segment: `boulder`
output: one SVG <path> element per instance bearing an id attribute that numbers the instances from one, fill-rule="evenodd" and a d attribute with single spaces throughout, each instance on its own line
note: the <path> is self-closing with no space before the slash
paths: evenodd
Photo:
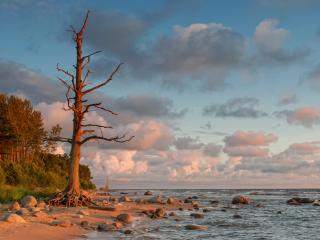
<path id="1" fill-rule="evenodd" d="M 149 196 L 153 195 L 153 193 L 152 192 L 148 190 L 148 191 L 145 192 L 144 195 Z"/>
<path id="2" fill-rule="evenodd" d="M 128 224 L 132 223 L 134 219 L 132 215 L 127 213 L 122 213 L 124 214 L 119 214 L 116 218 L 117 220 L 122 222 Z"/>
<path id="3" fill-rule="evenodd" d="M 174 212 L 170 212 L 169 216 L 176 216 L 178 215 Z"/>
<path id="4" fill-rule="evenodd" d="M 120 229 L 123 225 L 121 222 L 117 221 L 113 222 L 112 224 L 116 229 Z"/>
<path id="5" fill-rule="evenodd" d="M 85 216 L 89 216 L 90 214 L 90 212 L 86 210 L 83 209 L 79 211 L 78 214 Z"/>
<path id="6" fill-rule="evenodd" d="M 16 201 L 12 203 L 9 207 L 10 210 L 15 210 L 13 211 L 18 210 L 20 209 L 20 204 Z"/>
<path id="7" fill-rule="evenodd" d="M 30 195 L 27 195 L 29 196 L 24 196 L 26 197 L 22 198 L 21 203 L 23 207 L 27 208 L 31 208 L 36 206 L 37 205 L 37 201 L 36 198 Z"/>
<path id="8" fill-rule="evenodd" d="M 45 209 L 47 205 L 44 201 L 40 201 L 37 205 L 37 207 L 41 209 Z"/>
<path id="9" fill-rule="evenodd" d="M 242 217 L 242 216 L 238 214 L 234 214 L 233 217 L 235 219 L 241 219 Z"/>
<path id="10" fill-rule="evenodd" d="M 162 202 L 161 197 L 160 196 L 156 196 L 151 198 L 147 201 L 150 203 L 154 203 L 161 204 Z"/>
<path id="11" fill-rule="evenodd" d="M 213 204 L 218 204 L 220 202 L 217 200 L 211 200 L 210 203 Z"/>
<path id="12" fill-rule="evenodd" d="M 116 227 L 115 226 L 111 224 L 102 223 L 98 225 L 97 230 L 100 231 L 106 232 L 109 231 L 115 231 L 116 229 Z"/>
<path id="13" fill-rule="evenodd" d="M 197 219 L 201 219 L 204 218 L 204 214 L 198 213 L 191 213 L 190 216 Z"/>
<path id="14" fill-rule="evenodd" d="M 308 198 L 304 198 L 294 197 L 296 198 L 292 198 L 288 200 L 287 199 L 287 204 L 291 205 L 295 205 L 308 204 L 313 203 L 316 201 L 313 199 Z"/>
<path id="15" fill-rule="evenodd" d="M 30 209 L 28 210 L 32 213 L 40 212 L 41 210 L 41 209 L 37 207 L 28 208 Z"/>
<path id="16" fill-rule="evenodd" d="M 10 215 L 9 213 L 6 217 L 5 215 L 4 221 L 11 223 L 25 223 L 26 221 L 20 216 L 16 214 L 12 213 Z"/>
<path id="17" fill-rule="evenodd" d="M 171 197 L 170 196 L 167 200 L 167 204 L 174 204 L 175 203 L 175 199 Z"/>
<path id="18" fill-rule="evenodd" d="M 193 200 L 190 198 L 188 198 L 184 200 L 184 203 L 193 203 Z"/>
<path id="19" fill-rule="evenodd" d="M 204 208 L 202 211 L 205 213 L 207 212 L 211 212 L 211 209 Z"/>
<path id="20" fill-rule="evenodd" d="M 16 211 L 16 215 L 17 214 L 21 216 L 24 216 L 29 214 L 30 213 L 28 209 L 24 208 L 20 208 L 20 209 Z"/>
<path id="21" fill-rule="evenodd" d="M 121 196 L 119 199 L 120 202 L 131 202 L 132 201 L 129 197 L 125 195 L 126 196 Z"/>
<path id="22" fill-rule="evenodd" d="M 71 227 L 72 225 L 72 223 L 68 220 L 54 220 L 56 221 L 52 221 L 51 224 L 53 226 L 66 227 L 64 228 L 68 227 Z"/>
<path id="23" fill-rule="evenodd" d="M 145 199 L 141 198 L 140 198 L 136 200 L 136 203 L 139 204 L 144 204 L 145 203 Z"/>
<path id="24" fill-rule="evenodd" d="M 132 233 L 132 230 L 128 229 L 124 231 L 124 234 L 128 235 Z"/>
<path id="25" fill-rule="evenodd" d="M 166 212 L 164 208 L 157 208 L 155 212 L 156 217 L 161 218 L 163 218 L 166 214 Z"/>
<path id="26" fill-rule="evenodd" d="M 207 226 L 203 225 L 197 225 L 189 224 L 191 225 L 187 225 L 186 224 L 185 229 L 190 230 L 207 230 L 208 228 Z"/>
<path id="27" fill-rule="evenodd" d="M 235 196 L 232 200 L 232 204 L 249 204 L 250 202 L 250 198 L 246 196 L 242 195 L 237 195 L 239 196 Z"/>

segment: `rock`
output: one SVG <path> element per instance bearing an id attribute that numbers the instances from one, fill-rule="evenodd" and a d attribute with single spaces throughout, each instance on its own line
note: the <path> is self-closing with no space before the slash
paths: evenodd
<path id="1" fill-rule="evenodd" d="M 20 208 L 20 204 L 16 201 L 12 203 L 9 207 L 10 210 L 19 210 Z"/>
<path id="2" fill-rule="evenodd" d="M 170 196 L 167 200 L 167 204 L 174 204 L 175 203 L 175 199 L 171 197 Z"/>
<path id="3" fill-rule="evenodd" d="M 160 196 L 156 196 L 151 198 L 147 201 L 150 203 L 156 203 L 161 204 L 162 202 L 161 197 Z"/>
<path id="4" fill-rule="evenodd" d="M 242 195 L 237 195 L 239 196 L 235 196 L 232 200 L 232 204 L 249 204 L 250 202 L 250 198 L 246 196 Z"/>
<path id="5" fill-rule="evenodd" d="M 132 234 L 132 230 L 127 229 L 128 230 L 123 231 L 125 232 L 123 233 L 127 235 Z"/>
<path id="6" fill-rule="evenodd" d="M 163 218 L 166 214 L 166 212 L 164 208 L 157 208 L 155 212 L 156 217 Z"/>
<path id="7" fill-rule="evenodd" d="M 211 212 L 211 209 L 208 209 L 206 208 L 202 210 L 204 213 L 209 212 Z"/>
<path id="8" fill-rule="evenodd" d="M 277 211 L 277 214 L 282 214 L 282 212 L 281 211 Z"/>
<path id="9" fill-rule="evenodd" d="M 30 213 L 28 209 L 24 208 L 20 208 L 20 209 L 16 211 L 16 215 L 17 214 L 21 216 L 24 216 L 29 214 Z"/>
<path id="10" fill-rule="evenodd" d="M 221 209 L 222 212 L 226 212 L 227 210 L 223 208 L 224 209 Z"/>
<path id="11" fill-rule="evenodd" d="M 190 216 L 197 219 L 201 219 L 204 218 L 204 214 L 198 213 L 191 213 Z"/>
<path id="12" fill-rule="evenodd" d="M 178 210 L 180 211 L 184 211 L 184 209 L 180 207 Z"/>
<path id="13" fill-rule="evenodd" d="M 187 225 L 186 224 L 185 229 L 190 230 L 206 230 L 209 228 L 207 226 L 201 225 L 197 225 L 189 224 L 191 225 Z"/>
<path id="14" fill-rule="evenodd" d="M 52 221 L 51 224 L 52 225 L 54 226 L 65 227 L 65 228 L 73 226 L 72 225 L 72 223 L 68 220 L 54 220 L 56 221 Z"/>
<path id="15" fill-rule="evenodd" d="M 30 195 L 27 195 L 29 196 L 24 196 L 26 197 L 22 198 L 21 203 L 23 207 L 27 208 L 31 208 L 36 206 L 37 205 L 37 201 L 36 198 Z"/>
<path id="16" fill-rule="evenodd" d="M 265 205 L 261 203 L 259 203 L 254 206 L 260 208 L 266 207 L 265 206 Z"/>
<path id="17" fill-rule="evenodd" d="M 110 231 L 114 231 L 116 230 L 115 226 L 111 224 L 102 223 L 98 225 L 97 230 L 100 231 L 106 231 L 104 232 Z"/>
<path id="18" fill-rule="evenodd" d="M 116 218 L 117 220 L 122 222 L 128 224 L 132 223 L 134 219 L 132 215 L 127 213 L 122 213 L 124 214 L 119 214 Z"/>
<path id="19" fill-rule="evenodd" d="M 31 215 L 38 218 L 48 218 L 49 216 L 49 215 L 43 212 L 36 212 Z"/>
<path id="20" fill-rule="evenodd" d="M 174 212 L 170 212 L 169 216 L 176 216 L 178 215 Z"/>
<path id="21" fill-rule="evenodd" d="M 8 214 L 4 219 L 4 221 L 11 223 L 25 223 L 26 221 L 20 216 L 16 214 L 12 213 L 10 214 Z"/>
<path id="22" fill-rule="evenodd" d="M 242 217 L 242 216 L 238 214 L 234 214 L 233 217 L 235 219 L 241 219 Z"/>
<path id="23" fill-rule="evenodd" d="M 198 199 L 198 196 L 192 196 L 192 199 Z"/>
<path id="24" fill-rule="evenodd" d="M 313 203 L 316 201 L 313 199 L 308 198 L 304 198 L 294 197 L 296 198 L 292 198 L 288 200 L 287 199 L 287 204 L 292 205 L 307 204 Z"/>
<path id="25" fill-rule="evenodd" d="M 150 217 L 152 217 L 155 213 L 155 211 L 151 209 L 147 210 L 143 210 L 142 213 Z"/>
<path id="26" fill-rule="evenodd" d="M 37 207 L 32 207 L 34 208 L 29 208 L 29 211 L 32 213 L 40 212 L 41 210 L 41 209 Z"/>
<path id="27" fill-rule="evenodd" d="M 320 206 L 320 202 L 318 201 L 317 201 L 313 203 L 313 206 Z"/>
<path id="28" fill-rule="evenodd" d="M 85 216 L 90 216 L 90 212 L 86 210 L 83 209 L 79 211 L 78 214 Z"/>
<path id="29" fill-rule="evenodd" d="M 184 200 L 184 203 L 193 203 L 193 200 L 189 198 L 188 198 Z"/>
<path id="30" fill-rule="evenodd" d="M 47 206 L 47 205 L 44 201 L 40 201 L 37 205 L 37 207 L 41 209 L 45 209 Z"/>
<path id="31" fill-rule="evenodd" d="M 218 204 L 220 202 L 217 200 L 211 200 L 210 203 L 213 204 Z"/>
<path id="32" fill-rule="evenodd" d="M 84 227 L 85 228 L 89 227 L 89 222 L 85 220 L 80 222 L 80 226 Z"/>
<path id="33" fill-rule="evenodd" d="M 153 193 L 152 192 L 148 190 L 148 191 L 145 192 L 144 195 L 149 196 L 153 195 Z"/>
<path id="34" fill-rule="evenodd" d="M 112 223 L 112 224 L 116 229 L 120 229 L 123 225 L 121 222 L 117 221 L 115 222 Z"/>
<path id="35" fill-rule="evenodd" d="M 139 204 L 144 204 L 145 203 L 145 199 L 141 198 L 140 198 L 136 200 L 136 203 Z"/>
<path id="36" fill-rule="evenodd" d="M 197 202 L 193 202 L 192 204 L 193 208 L 198 209 L 199 209 L 199 204 Z"/>
<path id="37" fill-rule="evenodd" d="M 121 196 L 119 199 L 120 202 L 131 202 L 132 201 L 129 197 L 125 195 L 126 196 Z"/>

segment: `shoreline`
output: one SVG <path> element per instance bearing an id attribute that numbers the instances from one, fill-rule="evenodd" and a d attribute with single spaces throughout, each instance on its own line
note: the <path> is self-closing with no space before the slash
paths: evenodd
<path id="1" fill-rule="evenodd" d="M 130 196 L 118 193 L 118 195 L 105 196 L 97 195 L 92 199 L 100 203 L 108 201 L 104 206 L 106 210 L 87 208 L 76 207 L 72 208 L 57 207 L 38 209 L 35 207 L 20 216 L 25 220 L 25 223 L 11 223 L 3 221 L 5 216 L 11 213 L 15 213 L 17 210 L 8 210 L 11 204 L 2 205 L 0 213 L 2 220 L 0 223 L 0 239 L 12 240 L 25 239 L 23 240 L 40 239 L 48 240 L 77 239 L 84 239 L 93 231 L 119 231 L 129 235 L 134 228 L 132 222 L 119 221 L 116 217 L 122 214 L 126 214 L 132 217 L 135 224 L 142 224 L 146 218 L 157 218 L 156 213 L 157 209 L 163 209 L 164 211 L 158 218 L 162 218 L 171 211 L 190 209 L 194 209 L 194 204 L 191 200 L 189 204 L 177 199 L 169 204 L 167 201 L 168 197 L 163 197 L 163 203 L 156 203 L 158 196 L 142 196 L 134 195 Z M 131 197 L 136 199 L 129 200 Z M 116 202 L 109 201 L 111 199 Z M 149 201 L 155 201 L 154 203 Z"/>

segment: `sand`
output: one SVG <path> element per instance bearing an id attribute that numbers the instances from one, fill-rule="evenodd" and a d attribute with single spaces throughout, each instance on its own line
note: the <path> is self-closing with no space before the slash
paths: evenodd
<path id="1" fill-rule="evenodd" d="M 161 207 L 164 207 L 166 211 L 177 210 L 181 207 L 187 209 L 193 206 L 189 203 L 187 204 L 179 202 L 172 204 L 159 204 L 126 202 L 122 202 L 109 205 L 117 208 L 113 211 L 83 208 L 52 208 L 50 212 L 42 211 L 48 214 L 46 216 L 36 217 L 31 215 L 23 216 L 27 223 L 8 223 L 4 221 L 0 221 L 0 239 L 13 240 L 28 240 L 41 239 L 45 240 L 80 239 L 85 239 L 85 235 L 91 231 L 95 231 L 91 228 L 97 227 L 97 225 L 103 223 L 112 224 L 117 216 L 122 213 L 129 213 L 135 218 L 146 218 L 146 215 L 141 212 L 144 210 L 154 210 Z M 52 226 L 52 223 L 58 220 L 65 220 L 72 223 L 72 226 L 63 227 L 59 226 Z M 8 214 L 8 206 L 2 206 L 1 211 L 1 216 Z M 89 213 L 89 216 L 85 216 L 78 213 L 82 209 Z M 81 226 L 81 222 L 86 221 L 90 224 L 85 227 Z M 148 195 L 146 199 L 151 198 Z"/>

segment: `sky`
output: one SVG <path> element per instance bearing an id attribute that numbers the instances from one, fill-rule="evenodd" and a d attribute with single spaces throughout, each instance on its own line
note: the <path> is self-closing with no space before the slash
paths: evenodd
<path id="1" fill-rule="evenodd" d="M 125 0 L 119 1 L 86 0 L 56 1 L 34 0 L 0 0 L 0 92 L 18 96 L 31 100 L 36 109 L 42 113 L 46 130 L 59 123 L 63 128 L 63 136 L 70 136 L 72 129 L 72 114 L 63 110 L 66 103 L 65 90 L 56 78 L 62 77 L 56 70 L 57 64 L 72 71 L 75 60 L 75 50 L 69 30 L 71 25 L 78 29 L 81 25 L 87 10 L 91 10 L 84 40 L 84 51 L 88 53 L 101 50 L 100 54 L 93 57 L 89 68 L 93 71 L 90 77 L 91 84 L 95 84 L 104 80 L 121 61 L 125 63 L 110 84 L 91 95 L 89 100 L 100 101 L 120 115 L 116 116 L 97 111 L 89 112 L 86 123 L 113 125 L 114 130 L 104 130 L 104 136 L 123 133 L 136 136 L 128 143 L 90 142 L 83 147 L 81 163 L 89 165 L 96 184 L 101 185 L 105 176 L 109 175 L 111 187 L 120 188 L 318 188 L 320 180 L 320 23 L 320 0 L 245 0 L 241 1 L 177 0 Z M 70 146 L 60 144 L 57 153 L 69 153 Z"/>

